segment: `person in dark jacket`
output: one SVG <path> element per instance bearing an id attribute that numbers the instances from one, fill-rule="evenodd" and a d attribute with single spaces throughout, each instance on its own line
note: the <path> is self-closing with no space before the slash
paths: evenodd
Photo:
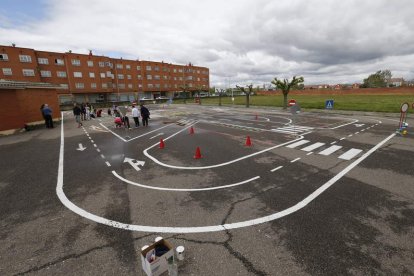
<path id="1" fill-rule="evenodd" d="M 82 126 L 81 117 L 82 110 L 76 103 L 74 104 L 73 113 L 75 117 L 75 119 L 78 124 L 78 128 Z"/>
<path id="2" fill-rule="evenodd" d="M 147 108 L 141 103 L 140 105 L 142 121 L 143 126 L 148 126 L 148 120 L 150 116 L 150 112 L 149 112 L 148 108 Z"/>
<path id="3" fill-rule="evenodd" d="M 47 127 L 47 122 L 44 114 L 43 109 L 45 105 L 46 104 L 42 104 L 40 108 L 40 111 L 45 122 L 45 126 Z"/>
<path id="4" fill-rule="evenodd" d="M 49 104 L 45 104 L 43 110 L 43 114 L 45 119 L 46 127 L 49 128 L 53 128 L 54 126 L 53 127 L 52 111 L 48 105 Z"/>

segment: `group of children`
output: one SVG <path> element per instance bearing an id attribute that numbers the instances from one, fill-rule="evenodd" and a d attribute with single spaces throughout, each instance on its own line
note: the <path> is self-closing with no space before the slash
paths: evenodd
<path id="1" fill-rule="evenodd" d="M 120 127 L 124 126 L 126 128 L 130 129 L 129 117 L 127 116 L 127 112 L 129 111 L 127 106 L 123 107 L 119 107 L 115 106 L 112 110 L 108 108 L 108 115 L 114 114 L 112 115 L 116 118 L 114 119 L 115 127 Z M 148 119 L 150 119 L 150 113 L 147 107 L 145 107 L 141 102 L 139 110 L 135 105 L 132 105 L 132 107 L 131 114 L 135 124 L 135 128 L 139 127 L 139 119 L 141 116 L 143 126 L 148 126 Z"/>

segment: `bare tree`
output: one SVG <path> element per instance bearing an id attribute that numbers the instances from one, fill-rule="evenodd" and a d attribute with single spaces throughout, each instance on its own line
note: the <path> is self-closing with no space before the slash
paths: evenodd
<path id="1" fill-rule="evenodd" d="M 270 82 L 276 86 L 276 88 L 282 90 L 282 91 L 284 98 L 284 102 L 283 109 L 287 109 L 287 97 L 291 88 L 296 86 L 304 82 L 304 78 L 302 77 L 298 77 L 298 79 L 295 75 L 290 83 L 288 79 L 285 79 L 282 81 L 276 78 Z"/>
<path id="2" fill-rule="evenodd" d="M 246 97 L 246 107 L 248 108 L 250 105 L 250 96 L 253 91 L 253 84 L 251 84 L 244 87 L 236 85 L 237 88 L 244 93 L 245 93 Z"/>

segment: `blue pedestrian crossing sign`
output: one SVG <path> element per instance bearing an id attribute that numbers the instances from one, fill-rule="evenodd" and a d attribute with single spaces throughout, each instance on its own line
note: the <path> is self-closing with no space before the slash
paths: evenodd
<path id="1" fill-rule="evenodd" d="M 334 105 L 334 100 L 330 99 L 332 100 L 326 100 L 325 105 L 325 109 L 333 109 Z"/>

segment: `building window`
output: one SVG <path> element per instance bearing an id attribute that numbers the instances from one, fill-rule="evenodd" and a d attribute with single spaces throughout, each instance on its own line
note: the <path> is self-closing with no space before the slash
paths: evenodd
<path id="1" fill-rule="evenodd" d="M 149 66 L 146 66 L 146 70 L 149 71 L 151 71 L 151 66 L 147 65 Z"/>
<path id="2" fill-rule="evenodd" d="M 200 78 L 197 78 L 197 81 L 200 81 Z"/>
<path id="3" fill-rule="evenodd" d="M 100 77 L 103 78 L 105 78 L 105 76 L 106 78 L 105 73 L 100 73 Z"/>
<path id="4" fill-rule="evenodd" d="M 74 72 L 74 77 L 77 78 L 82 78 L 82 72 Z"/>
<path id="5" fill-rule="evenodd" d="M 101 61 L 99 62 L 98 63 L 99 68 L 100 67 L 104 67 L 105 65 L 105 63 Z"/>
<path id="6" fill-rule="evenodd" d="M 102 88 L 107 89 L 105 88 L 109 88 L 108 87 L 107 83 L 102 83 Z"/>
<path id="7" fill-rule="evenodd" d="M 49 64 L 48 59 L 46 58 L 38 58 L 38 63 L 41 64 Z"/>
<path id="8" fill-rule="evenodd" d="M 142 88 L 142 84 L 138 84 L 138 88 Z"/>
<path id="9" fill-rule="evenodd" d="M 191 76 L 187 76 L 186 80 L 187 79 L 188 80 L 192 80 L 194 78 Z"/>
<path id="10" fill-rule="evenodd" d="M 69 88 L 68 84 L 60 84 L 60 87 L 67 89 Z"/>
<path id="11" fill-rule="evenodd" d="M 168 84 L 164 84 L 164 88 L 168 88 Z"/>
<path id="12" fill-rule="evenodd" d="M 154 75 L 154 79 L 156 80 L 160 80 L 160 76 L 158 75 Z"/>
<path id="13" fill-rule="evenodd" d="M 137 79 L 142 80 L 142 75 L 137 75 Z"/>
<path id="14" fill-rule="evenodd" d="M 110 62 L 105 62 L 105 65 L 111 68 L 113 67 L 113 64 Z"/>
<path id="15" fill-rule="evenodd" d="M 167 67 L 163 67 L 163 72 L 167 72 L 168 71 Z"/>
<path id="16" fill-rule="evenodd" d="M 51 71 L 46 71 L 42 70 L 40 71 L 41 77 L 51 77 Z"/>
<path id="17" fill-rule="evenodd" d="M 131 75 L 128 74 L 127 77 L 127 79 L 131 80 L 129 79 L 131 79 Z"/>
<path id="18" fill-rule="evenodd" d="M 131 89 L 133 88 L 133 85 L 132 84 L 128 84 L 128 88 Z"/>
<path id="19" fill-rule="evenodd" d="M 119 88 L 121 89 L 125 89 L 125 84 L 121 83 L 123 84 L 119 84 Z"/>
<path id="20" fill-rule="evenodd" d="M 177 77 L 172 78 L 174 79 L 175 82 L 177 79 Z"/>
<path id="21" fill-rule="evenodd" d="M 89 77 L 91 78 L 95 78 L 95 73 L 93 72 L 89 72 Z"/>
<path id="22" fill-rule="evenodd" d="M 91 87 L 92 89 L 96 89 L 97 87 L 96 83 L 91 83 Z"/>
<path id="23" fill-rule="evenodd" d="M 164 80 L 167 80 L 168 78 L 165 74 L 163 77 Z"/>
<path id="24" fill-rule="evenodd" d="M 128 63 L 126 66 L 126 70 L 127 68 L 128 70 L 132 68 L 131 67 Z"/>
<path id="25" fill-rule="evenodd" d="M 118 79 L 124 79 L 124 75 L 123 74 L 119 74 L 117 75 Z"/>
<path id="26" fill-rule="evenodd" d="M 139 72 L 141 70 L 141 66 L 136 66 L 136 68 Z"/>
<path id="27" fill-rule="evenodd" d="M 35 76 L 35 73 L 33 69 L 23 69 L 22 72 L 23 70 L 23 75 L 26 76 Z"/>
<path id="28" fill-rule="evenodd" d="M 160 84 L 155 84 L 156 89 L 157 88 L 160 88 Z"/>
<path id="29" fill-rule="evenodd" d="M 177 69 L 174 68 L 173 71 L 175 74 L 177 71 Z"/>
<path id="30" fill-rule="evenodd" d="M 84 83 L 75 83 L 75 87 L 78 89 L 83 89 L 84 87 Z"/>
<path id="31" fill-rule="evenodd" d="M 81 65 L 80 60 L 76 59 L 72 59 L 71 62 L 73 66 L 80 66 Z"/>
<path id="32" fill-rule="evenodd" d="M 147 75 L 146 78 L 147 76 L 147 80 L 152 80 L 152 75 Z"/>
<path id="33" fill-rule="evenodd" d="M 0 54 L 0 61 L 8 61 L 8 55 L 6 54 Z"/>
<path id="34" fill-rule="evenodd" d="M 153 84 L 147 84 L 148 89 L 149 88 L 153 88 Z"/>
<path id="35" fill-rule="evenodd" d="M 12 75 L 12 69 L 10 68 L 2 68 L 3 74 L 4 75 Z"/>
<path id="36" fill-rule="evenodd" d="M 89 60 L 87 62 L 88 67 L 93 67 L 93 61 Z"/>
<path id="37" fill-rule="evenodd" d="M 32 62 L 31 57 L 32 56 L 26 55 L 19 55 L 20 62 L 32 63 L 30 62 Z"/>
<path id="38" fill-rule="evenodd" d="M 157 71 L 159 71 L 159 66 L 154 66 L 154 70 Z"/>
<path id="39" fill-rule="evenodd" d="M 57 77 L 64 78 L 68 77 L 67 76 L 65 71 L 57 71 Z"/>
<path id="40" fill-rule="evenodd" d="M 123 65 L 121 64 L 116 64 L 116 68 L 119 69 L 123 69 Z"/>
<path id="41" fill-rule="evenodd" d="M 178 72 L 182 73 L 183 71 L 183 69 L 178 69 Z"/>
<path id="42" fill-rule="evenodd" d="M 64 60 L 62 59 L 55 59 L 55 65 L 64 65 Z"/>
<path id="43" fill-rule="evenodd" d="M 184 79 L 181 77 L 179 77 L 179 80 L 182 81 Z"/>

